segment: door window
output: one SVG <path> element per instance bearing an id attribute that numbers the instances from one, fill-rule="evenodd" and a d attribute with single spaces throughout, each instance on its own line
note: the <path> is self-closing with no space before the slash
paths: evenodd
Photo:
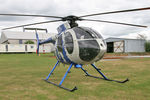
<path id="1" fill-rule="evenodd" d="M 69 54 L 72 54 L 74 47 L 73 42 L 73 38 L 70 32 L 66 32 L 65 35 L 65 45 L 67 50 Z"/>
<path id="2" fill-rule="evenodd" d="M 57 47 L 59 52 L 60 52 L 64 51 L 62 49 L 62 36 L 61 34 L 58 38 Z"/>

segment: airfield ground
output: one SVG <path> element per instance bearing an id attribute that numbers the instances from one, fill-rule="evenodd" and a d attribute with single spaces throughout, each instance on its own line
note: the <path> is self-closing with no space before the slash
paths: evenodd
<path id="1" fill-rule="evenodd" d="M 150 100 L 150 58 L 143 58 L 125 59 L 109 61 L 101 61 L 96 63 L 97 67 L 101 68 L 103 73 L 108 77 L 112 79 L 124 80 L 129 77 L 130 81 L 124 84 L 117 83 L 93 78 L 84 76 L 85 75 L 80 69 L 72 68 L 70 73 L 68 75 L 63 84 L 63 86 L 70 88 L 77 86 L 78 90 L 74 92 L 69 92 L 47 83 L 41 79 L 46 77 L 49 72 L 55 64 L 56 60 L 52 54 L 47 54 L 39 56 L 39 57 L 34 54 L 0 54 L 0 100 Z M 54 73 L 50 79 L 54 82 L 59 83 L 62 77 L 67 69 L 67 65 L 60 64 L 56 69 Z M 89 73 L 99 76 L 99 74 L 90 66 L 83 66 Z"/>

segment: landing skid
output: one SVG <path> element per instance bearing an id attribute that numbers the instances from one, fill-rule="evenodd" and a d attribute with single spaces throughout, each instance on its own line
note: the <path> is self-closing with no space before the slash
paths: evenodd
<path id="1" fill-rule="evenodd" d="M 112 81 L 120 83 L 126 83 L 126 82 L 130 80 L 128 78 L 123 81 L 114 80 L 110 79 L 106 79 L 104 78 L 91 75 L 85 75 L 87 76 L 95 78 L 101 79 L 109 81 Z"/>
<path id="2" fill-rule="evenodd" d="M 70 71 L 71 67 L 72 69 L 73 64 L 70 65 L 67 71 L 59 84 L 56 84 L 48 80 L 49 78 L 52 74 L 54 70 L 57 66 L 59 63 L 59 61 L 57 61 L 57 62 L 50 73 L 49 74 L 46 79 L 42 79 L 45 81 L 58 87 L 68 91 L 73 92 L 78 89 L 77 88 L 76 86 L 72 89 L 66 88 L 62 86 L 62 84 L 67 75 Z"/>
<path id="3" fill-rule="evenodd" d="M 45 79 L 42 79 L 45 81 L 58 87 L 68 91 L 73 92 L 76 90 L 77 90 L 77 89 L 76 85 L 73 89 L 69 89 L 59 85 Z"/>
<path id="4" fill-rule="evenodd" d="M 48 80 L 51 75 L 52 75 L 55 68 L 56 68 L 59 63 L 59 61 L 57 61 L 57 62 L 49 74 L 46 79 L 42 79 L 45 81 L 58 87 L 68 91 L 72 92 L 78 89 L 77 88 L 76 86 L 72 89 L 67 88 L 62 86 L 62 84 L 67 75 L 70 71 L 70 70 L 74 64 L 73 63 L 71 64 L 70 65 L 63 78 L 62 79 L 59 84 L 56 84 Z M 130 80 L 127 78 L 126 80 L 122 81 L 115 80 L 109 79 L 99 70 L 101 69 L 98 69 L 94 64 L 90 64 L 98 71 L 96 72 L 100 72 L 99 73 L 103 78 L 91 75 L 81 66 L 83 65 L 75 65 L 76 68 L 81 68 L 84 72 L 85 74 L 86 72 L 86 76 L 87 76 L 95 78 L 104 79 L 102 80 L 112 81 L 120 83 L 125 83 Z"/>
<path id="5" fill-rule="evenodd" d="M 97 76 L 90 75 L 85 69 L 81 68 L 86 73 L 86 76 L 93 77 L 94 78 L 102 79 L 107 81 L 113 81 L 118 83 L 125 83 L 130 80 L 128 78 L 123 81 L 113 80 L 112 79 L 109 79 L 101 72 L 100 69 L 97 68 L 94 64 L 91 64 L 99 72 L 102 77 L 97 77 Z M 102 78 L 103 77 L 103 78 Z"/>

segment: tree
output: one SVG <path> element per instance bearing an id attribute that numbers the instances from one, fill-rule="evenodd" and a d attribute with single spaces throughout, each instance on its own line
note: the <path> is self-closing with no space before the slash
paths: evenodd
<path id="1" fill-rule="evenodd" d="M 144 34 L 138 34 L 137 39 L 141 39 L 146 41 L 145 44 L 145 50 L 146 52 L 150 52 L 150 41 L 147 40 L 147 36 Z"/>
<path id="2" fill-rule="evenodd" d="M 145 44 L 145 50 L 146 52 L 150 52 L 150 41 L 146 41 Z"/>
<path id="3" fill-rule="evenodd" d="M 137 39 L 147 40 L 147 36 L 144 34 L 138 34 Z"/>
<path id="4" fill-rule="evenodd" d="M 26 44 L 34 44 L 34 42 L 30 40 L 29 40 L 24 43 Z"/>

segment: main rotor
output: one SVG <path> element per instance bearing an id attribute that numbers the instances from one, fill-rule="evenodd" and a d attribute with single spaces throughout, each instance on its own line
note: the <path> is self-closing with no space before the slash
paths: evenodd
<path id="1" fill-rule="evenodd" d="M 146 28 L 148 26 L 133 24 L 121 22 L 117 22 L 105 20 L 89 19 L 85 19 L 85 17 L 97 16 L 102 15 L 114 14 L 119 13 L 131 12 L 136 11 L 150 10 L 150 7 L 146 7 L 144 8 L 140 8 L 132 9 L 122 10 L 114 11 L 106 12 L 91 14 L 81 16 L 77 16 L 71 15 L 63 17 L 57 16 L 42 15 L 38 15 L 24 14 L 6 14 L 0 13 L 0 16 L 18 16 L 33 17 L 39 17 L 50 18 L 54 18 L 58 20 L 51 20 L 42 22 L 34 23 L 29 24 L 21 25 L 16 26 L 2 29 L 3 30 L 15 28 L 28 26 L 40 24 L 49 23 L 63 21 L 68 21 L 71 27 L 75 27 L 79 25 L 75 22 L 78 21 L 90 21 L 99 22 L 108 23 L 115 24 L 124 25 L 138 27 Z"/>

